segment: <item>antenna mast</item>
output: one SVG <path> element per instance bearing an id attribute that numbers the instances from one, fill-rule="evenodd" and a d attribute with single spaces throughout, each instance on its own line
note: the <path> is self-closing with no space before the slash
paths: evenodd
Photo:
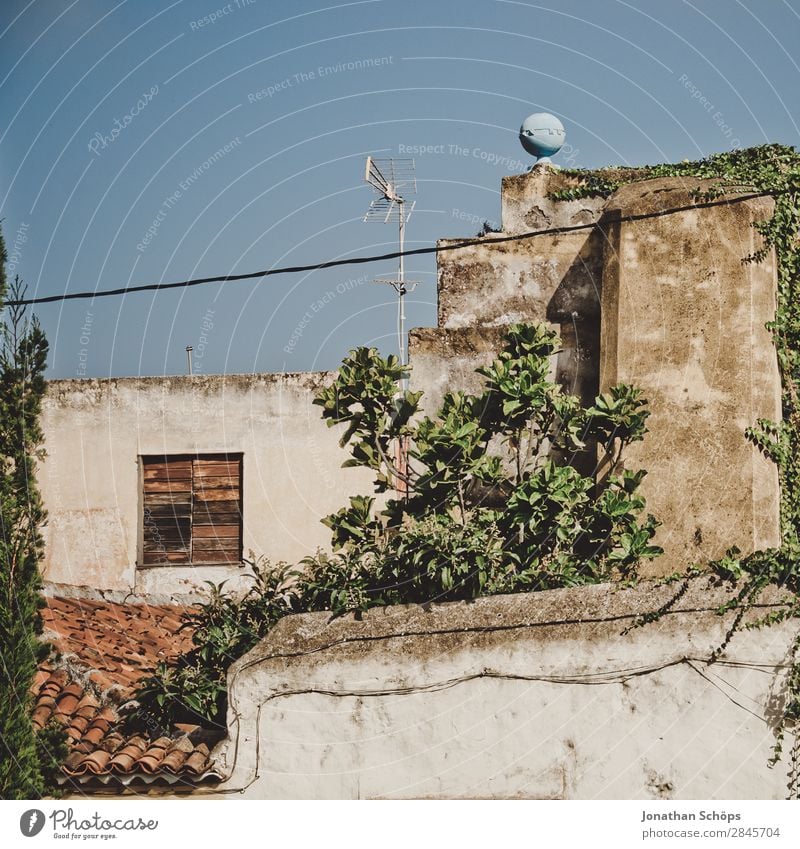
<path id="1" fill-rule="evenodd" d="M 416 201 L 407 202 L 404 195 L 416 193 L 415 164 L 414 159 L 399 159 L 395 158 L 377 159 L 370 156 L 366 159 L 365 180 L 375 191 L 376 196 L 371 203 L 364 217 L 364 222 L 398 223 L 399 257 L 397 278 L 378 278 L 374 282 L 393 286 L 398 296 L 398 309 L 397 328 L 399 359 L 402 366 L 408 365 L 405 332 L 405 295 L 416 288 L 418 281 L 409 281 L 405 279 L 403 250 L 406 226 L 414 209 Z M 404 375 L 401 382 L 401 389 L 405 391 L 408 387 L 408 378 Z"/>
<path id="2" fill-rule="evenodd" d="M 397 328 L 399 360 L 403 370 L 398 389 L 401 396 L 408 388 L 408 362 L 405 332 L 405 295 L 416 288 L 419 282 L 406 280 L 405 275 L 403 251 L 406 225 L 415 206 L 415 201 L 407 202 L 404 195 L 416 194 L 415 163 L 413 159 L 399 159 L 395 158 L 377 159 L 370 156 L 366 159 L 365 180 L 373 188 L 375 195 L 364 217 L 364 222 L 394 223 L 398 224 L 399 258 L 397 278 L 378 278 L 374 282 L 392 286 L 398 297 Z M 395 447 L 395 458 L 397 473 L 395 477 L 395 488 L 404 498 L 408 498 L 408 437 L 400 437 Z"/>

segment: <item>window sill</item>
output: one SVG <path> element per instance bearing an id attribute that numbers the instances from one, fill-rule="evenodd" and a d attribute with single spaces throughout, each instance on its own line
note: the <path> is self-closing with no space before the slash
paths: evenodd
<path id="1" fill-rule="evenodd" d="M 135 568 L 139 570 L 174 569 L 189 569 L 218 568 L 222 567 L 237 568 L 241 568 L 246 565 L 244 559 L 233 562 L 229 561 L 222 562 L 182 563 L 168 563 L 142 564 L 137 562 Z"/>

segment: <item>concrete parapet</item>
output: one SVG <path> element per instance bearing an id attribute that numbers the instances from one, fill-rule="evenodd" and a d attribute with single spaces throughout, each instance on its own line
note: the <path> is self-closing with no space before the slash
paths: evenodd
<path id="1" fill-rule="evenodd" d="M 229 669 L 229 738 L 214 752 L 215 764 L 230 775 L 217 794 L 248 798 L 320 798 L 769 799 L 784 797 L 784 766 L 767 769 L 783 680 L 780 674 L 793 633 L 789 626 L 737 633 L 718 663 L 705 663 L 731 623 L 714 611 L 732 590 L 713 586 L 708 579 L 695 579 L 660 621 L 635 628 L 641 614 L 654 611 L 676 596 L 679 586 L 647 584 L 626 590 L 600 585 L 447 604 L 374 609 L 359 617 L 332 618 L 324 613 L 285 617 L 258 646 Z"/>

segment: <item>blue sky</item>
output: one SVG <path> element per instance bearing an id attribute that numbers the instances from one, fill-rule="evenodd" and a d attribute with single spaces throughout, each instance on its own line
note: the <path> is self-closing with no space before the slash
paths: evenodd
<path id="1" fill-rule="evenodd" d="M 565 0 L 542 2 L 419 0 L 338 3 L 199 0 L 3 0 L 0 34 L 0 216 L 13 270 L 39 295 L 233 273 L 393 249 L 395 229 L 360 221 L 372 195 L 363 182 L 364 158 L 427 151 L 415 156 L 418 182 L 417 207 L 408 229 L 407 247 L 430 245 L 439 237 L 474 235 L 483 220 L 498 221 L 500 179 L 530 164 L 516 137 L 520 123 L 532 111 L 557 113 L 567 129 L 567 147 L 554 161 L 581 167 L 679 160 L 770 141 L 797 144 L 800 94 L 800 2 L 796 0 Z M 395 268 L 393 263 L 378 264 L 183 290 L 41 306 L 36 310 L 51 342 L 50 377 L 182 374 L 188 345 L 194 345 L 196 370 L 205 373 L 330 369 L 356 344 L 375 344 L 388 353 L 395 348 L 395 313 L 391 290 L 368 281 Z M 408 275 L 421 281 L 408 304 L 408 326 L 435 325 L 435 260 L 430 256 L 409 260 Z"/>

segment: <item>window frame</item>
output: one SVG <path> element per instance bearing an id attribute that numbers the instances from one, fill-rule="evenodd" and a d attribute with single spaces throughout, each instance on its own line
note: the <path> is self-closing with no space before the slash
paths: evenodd
<path id="1" fill-rule="evenodd" d="M 138 533 L 136 569 L 144 569 L 220 567 L 236 567 L 243 563 L 244 488 L 244 453 L 240 451 L 229 451 L 210 450 L 203 451 L 156 454 L 150 453 L 138 455 Z M 191 461 L 189 531 L 187 561 L 166 561 L 151 563 L 145 563 L 145 513 L 146 509 L 145 476 L 148 464 L 155 463 L 186 462 Z M 238 534 L 235 560 L 194 560 L 194 543 L 196 538 L 194 533 L 197 495 L 199 488 L 196 484 L 194 460 L 216 460 L 221 463 L 237 462 L 239 471 L 238 490 Z"/>

